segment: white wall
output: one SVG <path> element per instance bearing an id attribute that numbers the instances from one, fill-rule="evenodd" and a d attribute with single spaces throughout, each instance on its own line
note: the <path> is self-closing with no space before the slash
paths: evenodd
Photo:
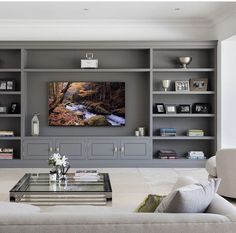
<path id="1" fill-rule="evenodd" d="M 236 148 L 236 41 L 225 40 L 221 44 L 221 101 L 221 148 Z"/>
<path id="2" fill-rule="evenodd" d="M 229 147 L 236 147 L 236 143 L 234 142 L 236 138 L 232 132 L 236 130 L 235 118 L 231 115 L 234 111 L 229 104 L 234 98 L 236 101 L 236 91 L 233 90 L 233 84 L 236 85 L 236 74 L 233 69 L 235 65 L 231 58 L 236 55 L 234 55 L 236 49 L 234 43 L 232 39 L 229 42 L 229 39 L 236 35 L 236 13 L 234 12 L 216 24 L 214 28 L 214 37 L 218 40 L 217 55 L 217 60 L 218 86 L 217 90 L 218 94 L 217 96 L 218 108 L 217 114 L 218 118 L 217 123 L 217 129 L 218 149 Z M 229 64 L 233 62 L 233 65 L 229 65 Z M 230 110 L 231 114 L 227 114 Z M 231 100 L 228 102 L 229 98 Z"/>

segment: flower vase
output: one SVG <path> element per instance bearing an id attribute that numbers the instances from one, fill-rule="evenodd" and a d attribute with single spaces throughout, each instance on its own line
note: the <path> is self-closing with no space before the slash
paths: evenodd
<path id="1" fill-rule="evenodd" d="M 70 164 L 68 162 L 67 164 L 63 166 L 62 164 L 61 169 L 62 176 L 61 179 L 64 180 L 66 180 L 67 179 L 66 174 L 70 168 Z"/>

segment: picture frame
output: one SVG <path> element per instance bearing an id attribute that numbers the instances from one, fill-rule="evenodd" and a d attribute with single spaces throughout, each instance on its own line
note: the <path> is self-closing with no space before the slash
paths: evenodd
<path id="1" fill-rule="evenodd" d="M 178 92 L 188 92 L 190 91 L 189 82 L 190 81 L 175 81 L 175 91 Z"/>
<path id="2" fill-rule="evenodd" d="M 0 80 L 0 91 L 6 91 L 7 85 L 7 81 L 3 80 Z"/>
<path id="3" fill-rule="evenodd" d="M 19 114 L 20 112 L 20 104 L 15 102 L 14 102 L 12 103 L 11 104 L 11 105 L 9 109 L 9 112 L 7 113 L 12 114 Z"/>
<path id="4" fill-rule="evenodd" d="M 210 113 L 210 105 L 207 103 L 194 103 L 192 107 L 192 113 L 199 114 L 205 114 Z"/>
<path id="5" fill-rule="evenodd" d="M 171 104 L 167 104 L 165 105 L 166 113 L 167 114 L 176 114 L 177 113 L 176 109 L 177 111 L 176 106 L 177 105 Z"/>
<path id="6" fill-rule="evenodd" d="M 7 107 L 5 106 L 0 106 L 0 114 L 4 114 L 7 113 Z"/>
<path id="7" fill-rule="evenodd" d="M 166 109 L 164 104 L 162 103 L 156 103 L 155 106 L 155 112 L 158 114 L 165 114 L 166 113 Z"/>
<path id="8" fill-rule="evenodd" d="M 15 81 L 13 80 L 10 80 L 6 81 L 6 90 L 9 91 L 14 91 L 15 89 Z"/>
<path id="9" fill-rule="evenodd" d="M 190 90 L 193 91 L 207 91 L 208 89 L 208 78 L 193 78 L 191 79 L 190 80 Z"/>
<path id="10" fill-rule="evenodd" d="M 177 113 L 183 113 L 181 114 L 191 113 L 191 105 L 189 104 L 182 104 L 180 105 L 179 105 L 177 109 Z"/>

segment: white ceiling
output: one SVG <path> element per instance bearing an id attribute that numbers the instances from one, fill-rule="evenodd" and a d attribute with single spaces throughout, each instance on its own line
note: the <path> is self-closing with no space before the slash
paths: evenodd
<path id="1" fill-rule="evenodd" d="M 213 23 L 222 18 L 236 11 L 236 2 L 159 2 L 150 2 L 146 1 L 140 2 L 89 2 L 84 1 L 80 2 L 38 2 L 0 2 L 0 20 L 4 21 L 5 20 L 132 20 L 179 21 L 192 21 Z M 181 10 L 175 10 L 175 8 L 179 8 Z"/>

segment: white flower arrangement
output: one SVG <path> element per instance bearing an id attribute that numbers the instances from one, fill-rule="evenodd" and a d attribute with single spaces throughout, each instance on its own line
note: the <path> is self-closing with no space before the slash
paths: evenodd
<path id="1" fill-rule="evenodd" d="M 49 157 L 48 164 L 52 166 L 61 166 L 65 167 L 68 163 L 69 162 L 65 160 L 69 159 L 65 156 L 63 155 L 62 157 L 59 153 L 55 153 L 53 154 Z"/>

